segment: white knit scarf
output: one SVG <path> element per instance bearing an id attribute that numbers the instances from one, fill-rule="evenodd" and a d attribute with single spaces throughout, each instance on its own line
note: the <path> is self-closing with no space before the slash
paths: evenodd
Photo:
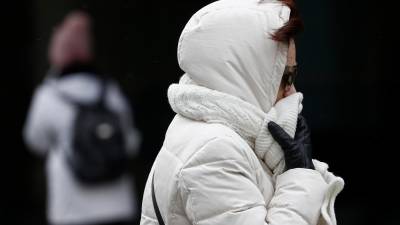
<path id="1" fill-rule="evenodd" d="M 273 121 L 280 125 L 289 135 L 293 137 L 295 133 L 297 122 L 297 118 L 302 109 L 302 101 L 303 97 L 301 93 L 294 94 L 281 100 L 266 113 L 251 104 L 244 101 L 237 97 L 197 85 L 185 74 L 178 84 L 172 84 L 168 90 L 168 96 L 171 107 L 176 113 L 188 118 L 209 123 L 218 123 L 226 125 L 243 137 L 256 154 L 268 167 L 273 173 L 274 178 L 283 172 L 285 168 L 283 152 L 279 145 L 274 140 L 268 130 L 267 125 L 269 121 Z M 336 220 L 334 208 L 334 203 L 337 195 L 343 189 L 344 183 L 343 179 L 334 175 L 328 171 L 328 165 L 317 160 L 313 160 L 316 170 L 320 172 L 328 185 L 327 189 L 321 210 L 321 216 L 318 225 L 336 225 Z"/>
<path id="2" fill-rule="evenodd" d="M 197 85 L 185 74 L 178 84 L 172 84 L 168 90 L 168 96 L 171 107 L 176 113 L 188 118 L 209 123 L 218 123 L 226 125 L 243 137 L 259 158 L 265 162 L 269 169 L 273 172 L 274 176 L 281 174 L 285 170 L 285 165 L 283 157 L 283 151 L 270 134 L 267 127 L 268 122 L 273 121 L 280 125 L 289 135 L 293 137 L 295 133 L 298 115 L 302 109 L 302 103 L 303 95 L 299 93 L 294 94 L 281 100 L 267 113 L 247 102 L 237 97 Z"/>

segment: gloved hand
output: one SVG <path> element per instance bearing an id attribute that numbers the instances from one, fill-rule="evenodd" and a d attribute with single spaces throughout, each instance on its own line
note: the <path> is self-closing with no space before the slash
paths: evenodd
<path id="1" fill-rule="evenodd" d="M 311 154 L 312 152 L 312 148 L 309 129 L 304 117 L 299 115 L 297 123 L 297 127 L 296 132 L 294 138 L 290 137 L 279 125 L 272 121 L 268 123 L 268 128 L 271 134 L 281 147 L 284 152 L 285 161 L 287 170 L 298 168 L 315 169 L 315 168 L 312 162 L 312 158 Z"/>

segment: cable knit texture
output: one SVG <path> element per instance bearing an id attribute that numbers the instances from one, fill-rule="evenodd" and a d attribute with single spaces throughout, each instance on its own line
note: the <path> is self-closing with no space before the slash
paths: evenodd
<path id="1" fill-rule="evenodd" d="M 283 157 L 283 152 L 279 145 L 272 137 L 267 128 L 268 122 L 273 121 L 280 125 L 290 136 L 294 137 L 297 121 L 298 114 L 301 112 L 303 95 L 301 93 L 297 93 L 281 100 L 266 113 L 249 103 L 231 95 L 199 86 L 185 74 L 181 79 L 179 84 L 172 84 L 168 90 L 168 96 L 171 107 L 177 113 L 188 118 L 209 123 L 218 123 L 226 125 L 235 131 L 246 140 L 246 141 L 254 150 L 258 157 L 264 161 L 269 168 L 276 176 L 283 172 L 285 167 Z"/>
<path id="2" fill-rule="evenodd" d="M 184 75 L 178 84 L 172 84 L 168 90 L 168 97 L 171 107 L 176 113 L 193 120 L 209 123 L 219 123 L 229 127 L 239 134 L 249 145 L 254 150 L 256 154 L 268 167 L 273 173 L 274 179 L 283 172 L 285 168 L 283 152 L 279 145 L 273 138 L 267 128 L 268 121 L 273 121 L 280 125 L 290 136 L 294 137 L 297 122 L 297 118 L 302 109 L 303 94 L 299 93 L 294 94 L 281 100 L 267 113 L 237 97 L 197 85 L 188 75 Z M 332 173 L 328 172 L 328 165 L 317 160 L 313 160 L 316 169 L 322 176 L 328 185 L 328 191 L 326 192 L 321 211 L 321 217 L 318 225 L 336 225 L 336 219 L 334 209 L 334 204 L 336 197 L 343 188 L 344 184 L 342 178 L 334 176 Z"/>

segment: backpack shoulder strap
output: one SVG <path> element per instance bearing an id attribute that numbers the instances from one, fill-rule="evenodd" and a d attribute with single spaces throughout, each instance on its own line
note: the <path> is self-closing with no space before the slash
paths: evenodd
<path id="1" fill-rule="evenodd" d="M 155 212 L 159 225 L 165 225 L 165 224 L 161 215 L 157 202 L 155 194 L 154 185 L 154 173 L 153 171 L 152 184 L 152 199 L 153 205 Z"/>
<path id="2" fill-rule="evenodd" d="M 106 96 L 108 87 L 109 83 L 108 85 L 108 80 L 105 78 L 98 78 L 99 80 L 100 93 L 99 97 L 100 101 L 105 101 Z"/>
<path id="3" fill-rule="evenodd" d="M 58 84 L 58 78 L 52 75 L 50 75 L 45 79 L 45 83 L 51 87 L 56 95 L 57 96 L 64 101 L 71 105 L 77 106 L 81 106 L 81 104 L 77 101 L 66 94 L 59 89 Z"/>
<path id="4" fill-rule="evenodd" d="M 92 76 L 94 77 L 98 80 L 99 94 L 97 100 L 96 99 L 94 103 L 82 103 L 59 90 L 57 84 L 59 81 L 59 77 L 55 76 L 50 73 L 49 74 L 45 80 L 46 83 L 52 87 L 56 94 L 58 96 L 66 102 L 72 105 L 82 108 L 94 106 L 96 107 L 100 106 L 106 108 L 106 98 L 109 87 L 110 80 L 108 78 L 104 77 L 100 77 Z"/>
<path id="5" fill-rule="evenodd" d="M 98 79 L 100 91 L 98 100 L 96 102 L 97 106 L 98 106 L 102 107 L 107 108 L 107 95 L 110 88 L 109 88 L 111 83 L 111 79 L 105 76 L 103 77 L 98 77 Z"/>

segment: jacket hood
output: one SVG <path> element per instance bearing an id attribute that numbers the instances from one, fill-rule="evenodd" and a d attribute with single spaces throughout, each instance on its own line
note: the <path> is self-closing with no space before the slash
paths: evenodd
<path id="1" fill-rule="evenodd" d="M 52 88 L 57 93 L 69 98 L 75 101 L 85 103 L 90 103 L 98 99 L 101 91 L 100 82 L 96 75 L 84 72 L 79 72 L 70 75 L 58 78 L 54 77 L 48 77 L 44 84 Z M 113 84 L 113 88 L 115 88 Z"/>
<path id="2" fill-rule="evenodd" d="M 178 48 L 178 61 L 181 68 L 193 81 L 202 86 L 238 97 L 266 112 L 270 110 L 276 99 L 281 80 L 286 63 L 288 45 L 271 39 L 271 34 L 285 24 L 289 20 L 290 9 L 278 1 L 242 0 L 221 0 L 206 6 L 193 15 L 185 27 L 180 37 Z"/>

